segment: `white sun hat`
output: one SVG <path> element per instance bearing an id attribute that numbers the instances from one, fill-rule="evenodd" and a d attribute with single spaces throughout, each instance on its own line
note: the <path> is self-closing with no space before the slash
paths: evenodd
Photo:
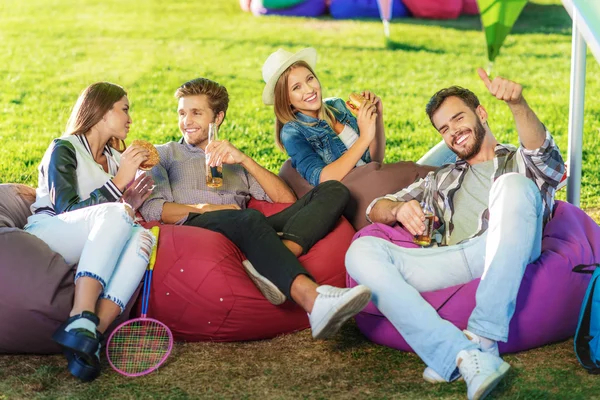
<path id="1" fill-rule="evenodd" d="M 265 105 L 274 105 L 274 91 L 276 83 L 283 72 L 291 65 L 298 61 L 305 61 L 310 67 L 314 69 L 317 58 L 317 51 L 313 48 L 305 48 L 294 54 L 290 52 L 280 49 L 270 55 L 263 65 L 262 70 L 263 79 L 266 84 L 261 97 Z"/>

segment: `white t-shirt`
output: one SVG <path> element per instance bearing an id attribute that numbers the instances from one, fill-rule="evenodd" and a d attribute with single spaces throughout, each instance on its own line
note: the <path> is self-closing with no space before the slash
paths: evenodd
<path id="1" fill-rule="evenodd" d="M 352 127 L 348 125 L 344 125 L 344 129 L 337 135 L 342 141 L 349 150 L 356 141 L 359 137 L 357 133 Z M 360 158 L 356 164 L 357 167 L 367 164 Z"/>

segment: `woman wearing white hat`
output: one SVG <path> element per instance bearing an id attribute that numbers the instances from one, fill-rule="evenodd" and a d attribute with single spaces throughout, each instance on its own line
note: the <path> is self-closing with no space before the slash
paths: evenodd
<path id="1" fill-rule="evenodd" d="M 383 118 L 383 105 L 381 99 L 370 91 L 361 92 L 365 99 L 358 110 L 356 117 L 349 111 L 344 100 L 335 97 L 323 100 L 320 83 L 314 71 L 317 56 L 316 49 L 306 48 L 294 53 L 280 49 L 269 56 L 265 62 L 262 70 L 263 78 L 266 83 L 262 97 L 264 104 L 273 105 L 276 118 L 276 130 L 275 135 L 278 146 L 286 151 L 291 158 L 292 164 L 304 179 L 314 186 L 329 180 L 341 180 L 355 167 L 374 161 L 382 163 L 385 155 L 385 136 Z M 419 163 L 436 166 L 455 161 L 455 154 L 443 145 L 434 147 Z"/>

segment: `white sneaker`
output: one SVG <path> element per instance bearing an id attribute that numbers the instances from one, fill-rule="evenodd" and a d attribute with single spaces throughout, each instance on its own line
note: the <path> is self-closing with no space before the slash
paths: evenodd
<path id="1" fill-rule="evenodd" d="M 327 285 L 322 285 L 317 288 L 318 295 L 313 306 L 313 310 L 309 315 L 309 320 L 312 331 L 312 336 L 316 339 L 325 339 L 336 333 L 344 322 L 362 310 L 369 302 L 371 298 L 371 290 L 362 284 L 352 288 L 339 288 Z"/>
<path id="2" fill-rule="evenodd" d="M 275 305 L 280 305 L 286 301 L 286 297 L 274 284 L 259 273 L 256 270 L 253 266 L 248 260 L 244 260 L 242 264 L 245 270 L 249 277 L 255 285 L 264 296 L 269 302 Z"/>
<path id="3" fill-rule="evenodd" d="M 458 374 L 449 381 L 447 381 L 432 368 L 428 367 L 424 370 L 423 375 L 423 379 L 428 382 L 434 384 L 449 382 L 453 382 L 458 380 L 462 380 L 462 375 Z"/>
<path id="4" fill-rule="evenodd" d="M 499 357 L 499 352 L 498 343 L 495 341 L 493 341 L 493 345 L 490 347 L 484 348 L 482 344 L 481 338 L 480 336 L 465 329 L 466 330 L 463 330 L 464 335 L 472 342 L 478 345 L 479 348 L 482 352 L 491 354 L 497 356 L 495 357 Z"/>
<path id="5" fill-rule="evenodd" d="M 461 374 L 465 380 L 468 390 L 467 394 L 469 400 L 479 400 L 485 398 L 496 386 L 508 371 L 510 367 L 509 363 L 504 362 L 500 357 L 476 349 L 472 350 L 463 350 L 458 353 L 457 358 L 457 364 L 461 361 L 458 367 Z"/>
<path id="6" fill-rule="evenodd" d="M 499 357 L 499 353 L 498 346 L 497 342 L 494 342 L 494 345 L 483 350 L 480 336 L 469 331 L 465 329 L 463 332 L 467 339 L 478 346 L 481 351 L 487 353 L 492 354 Z M 427 367 L 423 373 L 423 379 L 428 382 L 434 384 L 447 382 L 445 379 L 443 377 L 430 367 Z M 462 376 L 458 375 L 453 377 L 449 382 L 453 382 L 458 380 L 462 380 Z"/>

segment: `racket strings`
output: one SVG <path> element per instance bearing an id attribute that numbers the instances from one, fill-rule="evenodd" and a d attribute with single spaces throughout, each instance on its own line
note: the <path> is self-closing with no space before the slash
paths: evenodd
<path id="1" fill-rule="evenodd" d="M 110 360 L 114 367 L 126 374 L 137 374 L 151 370 L 162 363 L 163 359 L 167 357 L 171 348 L 172 340 L 167 327 L 157 321 L 147 320 L 134 320 L 119 329 L 111 339 L 108 350 L 110 355 Z"/>

